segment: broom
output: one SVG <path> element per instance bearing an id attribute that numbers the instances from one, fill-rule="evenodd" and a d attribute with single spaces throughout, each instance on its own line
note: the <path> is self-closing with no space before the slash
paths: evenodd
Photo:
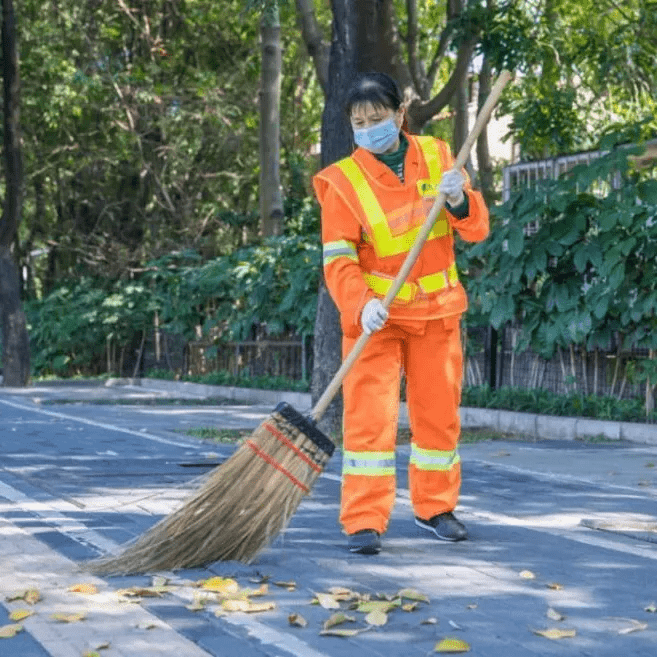
<path id="1" fill-rule="evenodd" d="M 234 560 L 249 563 L 284 529 L 305 495 L 309 493 L 335 450 L 334 443 L 315 426 L 339 390 L 344 378 L 362 351 L 370 336 L 363 333 L 308 416 L 304 416 L 287 403 L 280 403 L 228 460 L 207 475 L 199 490 L 171 515 L 163 519 L 135 541 L 127 545 L 122 553 L 88 562 L 87 569 L 97 574 L 109 575 L 150 572 L 201 566 L 215 561 Z M 394 282 L 382 302 L 387 309 L 406 279 L 445 203 L 445 195 L 440 192 Z M 487 121 L 504 87 L 511 77 L 509 71 L 503 71 L 493 87 L 454 163 L 455 170 L 463 168 L 474 143 Z"/>

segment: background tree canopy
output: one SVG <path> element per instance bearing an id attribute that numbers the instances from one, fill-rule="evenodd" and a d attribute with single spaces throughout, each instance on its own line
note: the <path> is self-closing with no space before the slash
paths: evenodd
<path id="1" fill-rule="evenodd" d="M 517 73 L 499 109 L 511 119 L 510 135 L 522 159 L 546 157 L 598 147 L 603 136 L 614 132 L 616 141 L 633 142 L 655 136 L 657 1 L 648 0 L 363 0 L 350 18 L 353 5 L 335 0 L 257 0 L 24 0 L 16 8 L 22 86 L 21 119 L 24 168 L 24 210 L 14 250 L 30 310 L 33 345 L 39 370 L 82 371 L 109 339 L 133 344 L 157 314 L 161 325 L 188 336 L 247 337 L 256 323 L 267 323 L 271 332 L 312 332 L 319 275 L 317 209 L 310 190 L 310 176 L 318 169 L 322 116 L 329 91 L 343 83 L 327 62 L 338 21 L 352 20 L 360 40 L 353 68 L 378 68 L 396 76 L 406 95 L 412 127 L 444 138 L 458 146 L 467 128 L 468 102 L 484 98 L 490 81 L 503 66 Z M 279 9 L 282 49 L 280 160 L 285 216 L 282 236 L 264 239 L 259 222 L 259 98 L 261 79 L 260 10 Z M 490 161 L 486 142 L 478 145 L 480 172 L 473 172 L 492 202 L 496 197 L 493 172 L 504 163 Z M 95 327 L 94 339 L 77 347 L 68 341 L 87 325 Z M 336 149 L 325 139 L 321 152 L 329 161 L 345 150 L 344 139 Z M 550 331 L 566 335 L 565 323 L 547 322 Z M 483 254 L 476 252 L 468 261 L 477 272 Z M 594 314 L 595 331 L 607 320 Z M 494 212 L 506 222 L 512 211 Z"/>

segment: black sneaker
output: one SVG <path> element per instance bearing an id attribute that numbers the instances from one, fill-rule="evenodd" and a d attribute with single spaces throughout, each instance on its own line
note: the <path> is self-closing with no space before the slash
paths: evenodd
<path id="1" fill-rule="evenodd" d="M 357 532 L 348 536 L 348 548 L 350 552 L 354 553 L 370 555 L 378 554 L 381 549 L 381 543 L 379 533 L 374 530 L 366 529 Z"/>
<path id="2" fill-rule="evenodd" d="M 468 534 L 464 525 L 450 512 L 446 512 L 432 517 L 428 521 L 415 517 L 415 523 L 419 526 L 433 533 L 438 539 L 455 542 L 467 539 Z"/>

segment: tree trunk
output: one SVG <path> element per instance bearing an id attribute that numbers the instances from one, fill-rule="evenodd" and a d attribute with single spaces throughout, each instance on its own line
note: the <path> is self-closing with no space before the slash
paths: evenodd
<path id="1" fill-rule="evenodd" d="M 322 118 L 321 139 L 321 163 L 324 167 L 350 154 L 353 148 L 352 131 L 344 111 L 344 104 L 350 84 L 359 69 L 359 50 L 362 46 L 358 39 L 358 16 L 355 4 L 349 0 L 332 0 L 333 15 L 332 40 L 329 58 L 329 76 L 326 100 Z M 340 366 L 342 337 L 337 310 L 322 281 L 319 292 L 314 337 L 313 368 L 311 390 L 314 405 Z M 342 417 L 342 399 L 339 395 L 328 408 L 318 426 L 329 435 L 340 432 Z"/>
<path id="2" fill-rule="evenodd" d="M 490 154 L 488 136 L 488 129 L 486 125 L 482 131 L 477 141 L 476 147 L 479 182 L 478 186 L 481 191 L 486 203 L 489 207 L 495 202 L 495 196 L 493 172 L 493 167 Z M 481 71 L 479 76 L 478 99 L 478 110 L 482 107 L 490 93 L 492 76 L 490 64 L 488 58 L 484 55 Z"/>
<path id="3" fill-rule="evenodd" d="M 283 202 L 280 178 L 280 107 L 282 60 L 280 36 L 280 25 L 277 7 L 264 9 L 261 21 L 262 71 L 261 75 L 260 110 L 260 209 L 262 232 L 265 237 L 282 234 L 283 224 Z"/>
<path id="4" fill-rule="evenodd" d="M 6 189 L 3 213 L 0 222 L 0 309 L 3 346 L 3 385 L 17 387 L 24 386 L 28 383 L 30 365 L 29 342 L 25 318 L 20 299 L 20 280 L 11 250 L 16 236 L 22 209 L 22 156 L 20 144 L 20 84 L 13 0 L 2 0 L 2 40 L 4 103 L 4 150 Z"/>

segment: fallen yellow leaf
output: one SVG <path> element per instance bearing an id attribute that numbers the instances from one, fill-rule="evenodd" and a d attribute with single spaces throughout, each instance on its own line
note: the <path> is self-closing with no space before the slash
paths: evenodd
<path id="1" fill-rule="evenodd" d="M 471 646 L 466 642 L 458 638 L 447 637 L 436 644 L 434 648 L 434 652 L 439 653 L 462 653 L 469 652 Z"/>
<path id="2" fill-rule="evenodd" d="M 531 571 L 527 570 L 524 570 L 519 573 L 520 577 L 524 579 L 535 579 L 536 575 Z"/>
<path id="3" fill-rule="evenodd" d="M 367 628 L 353 629 L 337 629 L 333 628 L 326 630 L 322 630 L 320 633 L 321 636 L 333 636 L 347 638 L 352 637 L 369 630 L 371 628 L 365 627 Z"/>
<path id="4" fill-rule="evenodd" d="M 161 590 L 150 587 L 133 587 L 125 589 L 120 589 L 116 591 L 117 595 L 121 596 L 130 597 L 162 597 L 163 590 Z"/>
<path id="5" fill-rule="evenodd" d="M 366 615 L 364 619 L 368 625 L 378 626 L 382 626 L 386 624 L 388 619 L 387 613 L 381 610 L 374 610 Z"/>
<path id="6" fill-rule="evenodd" d="M 235 580 L 228 578 L 214 577 L 206 580 L 201 583 L 201 587 L 205 590 L 216 592 L 223 594 L 233 594 L 239 591 L 239 585 Z"/>
<path id="7" fill-rule="evenodd" d="M 92 584 L 83 583 L 70 586 L 67 591 L 86 594 L 94 594 L 98 593 L 97 587 Z"/>
<path id="8" fill-rule="evenodd" d="M 329 587 L 329 593 L 338 601 L 348 601 L 359 597 L 358 594 L 347 588 L 341 587 Z"/>
<path id="9" fill-rule="evenodd" d="M 275 605 L 273 602 L 259 603 L 253 603 L 248 600 L 242 599 L 227 599 L 222 601 L 221 608 L 225 611 L 235 612 L 240 611 L 250 613 L 257 613 L 275 609 Z"/>
<path id="10" fill-rule="evenodd" d="M 321 606 L 326 609 L 339 609 L 340 605 L 338 601 L 334 595 L 323 593 L 316 593 L 316 599 Z"/>
<path id="11" fill-rule="evenodd" d="M 9 602 L 18 600 L 22 600 L 30 604 L 34 604 L 41 600 L 40 592 L 36 588 L 32 588 L 9 595 L 5 598 Z"/>
<path id="12" fill-rule="evenodd" d="M 410 612 L 414 611 L 418 608 L 419 604 L 419 602 L 413 602 L 411 603 L 403 604 L 401 607 L 403 611 Z"/>
<path id="13" fill-rule="evenodd" d="M 327 630 L 335 626 L 348 622 L 354 622 L 357 620 L 355 618 L 346 614 L 342 612 L 338 612 L 333 614 L 324 622 L 323 627 L 324 630 Z"/>
<path id="14" fill-rule="evenodd" d="M 265 595 L 269 592 L 269 587 L 266 583 L 261 585 L 258 589 L 244 589 L 238 592 L 240 597 L 257 597 Z"/>
<path id="15" fill-rule="evenodd" d="M 400 590 L 397 594 L 398 597 L 416 601 L 429 603 L 429 599 L 426 595 L 419 592 L 414 589 L 408 588 Z"/>
<path id="16" fill-rule="evenodd" d="M 19 622 L 29 617 L 34 614 L 34 611 L 29 610 L 25 610 L 17 609 L 19 610 L 12 611 L 9 616 L 9 620 L 16 622 Z"/>
<path id="17" fill-rule="evenodd" d="M 309 624 L 304 617 L 299 614 L 288 614 L 288 622 L 290 626 L 301 627 L 305 627 Z"/>
<path id="18" fill-rule="evenodd" d="M 565 638 L 572 638 L 576 636 L 576 630 L 572 629 L 566 629 L 551 628 L 544 630 L 532 630 L 534 634 L 539 635 L 552 640 L 557 640 Z"/>
<path id="19" fill-rule="evenodd" d="M 23 630 L 23 626 L 19 624 L 10 624 L 12 625 L 7 625 L 0 627 L 0 639 L 4 639 L 16 637 L 14 636 Z"/>
<path id="20" fill-rule="evenodd" d="M 401 599 L 397 598 L 390 601 L 384 600 L 361 602 L 356 607 L 356 611 L 364 613 L 369 613 L 375 611 L 381 611 L 386 613 L 397 607 L 401 607 Z"/>
<path id="21" fill-rule="evenodd" d="M 51 615 L 51 619 L 58 622 L 69 623 L 77 622 L 85 619 L 87 615 L 83 612 L 81 613 L 55 613 Z"/>

